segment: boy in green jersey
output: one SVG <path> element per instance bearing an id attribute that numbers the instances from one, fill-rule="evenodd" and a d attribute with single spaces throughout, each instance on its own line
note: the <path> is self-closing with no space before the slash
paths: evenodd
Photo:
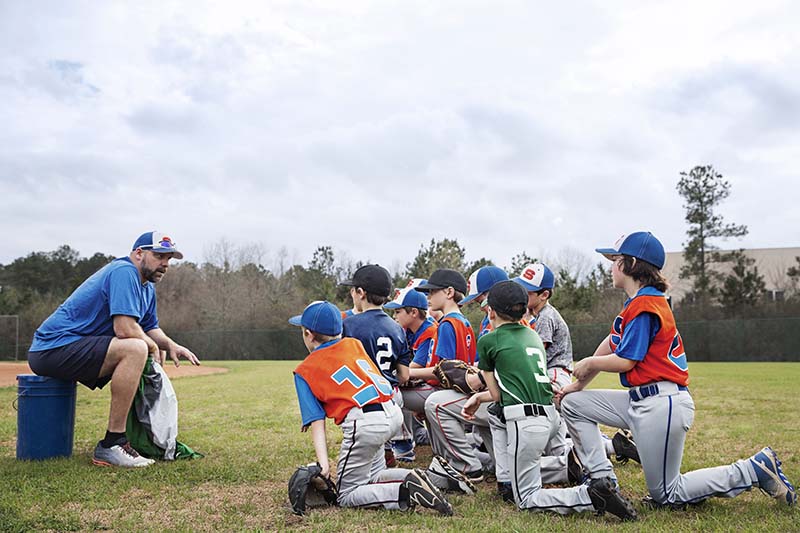
<path id="1" fill-rule="evenodd" d="M 518 323 L 525 311 L 528 299 L 526 290 L 513 281 L 504 281 L 493 286 L 488 295 L 489 316 L 494 330 L 478 340 L 479 367 L 485 377 L 488 390 L 474 395 L 465 403 L 462 413 L 468 420 L 483 402 L 495 401 L 502 405 L 506 428 L 493 428 L 494 450 L 497 462 L 504 462 L 510 471 L 514 499 L 520 509 L 555 512 L 561 514 L 591 511 L 602 513 L 607 511 L 625 520 L 636 520 L 636 513 L 631 503 L 620 494 L 612 478 L 595 479 L 588 485 L 559 489 L 542 489 L 540 460 L 547 443 L 558 430 L 559 416 L 552 402 L 553 392 L 547 372 L 545 349 L 536 331 Z"/>

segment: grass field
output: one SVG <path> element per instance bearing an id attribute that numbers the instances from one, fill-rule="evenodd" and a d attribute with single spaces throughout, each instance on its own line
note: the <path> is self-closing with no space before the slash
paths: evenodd
<path id="1" fill-rule="evenodd" d="M 735 499 L 715 499 L 693 510 L 682 512 L 640 510 L 640 522 L 622 525 L 612 517 L 597 517 L 587 514 L 564 517 L 520 512 L 496 498 L 493 485 L 481 484 L 477 497 L 453 496 L 456 515 L 447 519 L 424 512 L 410 513 L 336 509 L 314 510 L 305 518 L 293 516 L 287 506 L 286 481 L 296 466 L 314 459 L 310 436 L 299 432 L 299 413 L 290 375 L 296 362 L 223 362 L 212 363 L 232 369 L 226 374 L 174 380 L 180 403 L 180 439 L 207 456 L 200 460 L 158 464 L 143 470 L 111 470 L 91 466 L 90 452 L 104 431 L 109 392 L 92 392 L 79 386 L 75 435 L 75 455 L 69 459 L 32 463 L 15 461 L 16 411 L 11 407 L 17 391 L 12 387 L 0 388 L 0 531 L 54 530 L 183 531 L 300 529 L 317 531 L 384 530 L 489 531 L 575 530 L 656 531 L 800 531 L 800 510 L 782 507 L 756 489 Z M 696 363 L 691 366 L 693 394 L 697 409 L 695 424 L 688 438 L 682 467 L 684 471 L 728 463 L 748 456 L 767 444 L 778 452 L 790 481 L 800 483 L 800 421 L 797 405 L 800 363 Z M 641 468 L 633 462 L 616 468 L 623 492 L 637 501 L 647 494 Z M 331 423 L 327 430 L 332 458 L 337 454 L 340 431 Z M 614 376 L 602 376 L 594 386 L 616 387 Z M 417 465 L 426 465 L 430 448 L 424 447 Z"/>

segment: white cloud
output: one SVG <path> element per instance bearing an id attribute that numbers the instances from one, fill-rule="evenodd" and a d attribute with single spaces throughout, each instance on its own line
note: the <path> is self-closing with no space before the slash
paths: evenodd
<path id="1" fill-rule="evenodd" d="M 0 222 L 6 234 L 0 262 L 67 243 L 84 252 L 123 253 L 140 232 L 156 228 L 171 232 L 190 258 L 200 259 L 207 245 L 222 238 L 241 243 L 262 242 L 270 254 L 284 245 L 303 260 L 319 245 L 330 244 L 357 260 L 369 258 L 387 264 L 409 260 L 429 238 L 456 237 L 472 258 L 489 257 L 504 265 L 519 251 L 585 250 L 586 254 L 626 232 L 650 228 L 672 251 L 680 248 L 685 232 L 681 200 L 675 191 L 679 171 L 712 162 L 732 183 L 732 196 L 720 209 L 732 221 L 750 226 L 744 246 L 794 246 L 800 236 L 793 202 L 798 166 L 798 8 L 790 2 L 725 3 L 589 2 L 545 6 L 523 2 L 350 2 L 333 4 L 174 2 L 123 4 L 1 4 L 0 11 Z"/>

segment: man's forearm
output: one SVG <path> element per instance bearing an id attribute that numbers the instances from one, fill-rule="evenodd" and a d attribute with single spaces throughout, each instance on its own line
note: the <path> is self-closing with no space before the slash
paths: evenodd
<path id="1" fill-rule="evenodd" d="M 172 345 L 175 344 L 173 340 L 168 337 L 159 327 L 154 329 L 150 330 L 146 333 L 157 345 L 161 350 L 169 351 Z"/>
<path id="2" fill-rule="evenodd" d="M 120 339 L 141 339 L 148 345 L 148 353 L 153 354 L 157 354 L 159 347 L 157 342 L 144 332 L 140 325 L 133 318 L 120 316 L 114 318 L 113 327 L 115 336 Z"/>

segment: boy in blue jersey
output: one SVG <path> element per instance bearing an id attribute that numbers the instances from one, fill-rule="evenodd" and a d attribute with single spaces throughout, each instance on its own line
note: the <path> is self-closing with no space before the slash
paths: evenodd
<path id="1" fill-rule="evenodd" d="M 402 407 L 402 397 L 397 386 L 405 383 L 409 376 L 410 351 L 405 332 L 382 308 L 392 293 L 392 281 L 389 272 L 384 268 L 375 264 L 361 266 L 354 274 L 352 280 L 343 281 L 341 285 L 350 286 L 350 294 L 357 313 L 343 321 L 343 336 L 360 340 L 367 353 L 394 389 L 394 400 Z M 411 433 L 403 424 L 396 439 L 410 441 Z M 387 442 L 386 455 L 387 463 L 391 466 L 396 462 L 390 446 Z"/>
<path id="2" fill-rule="evenodd" d="M 395 298 L 383 307 L 393 310 L 395 320 L 406 332 L 408 343 L 411 349 L 413 357 L 409 370 L 410 375 L 414 368 L 424 368 L 427 364 L 431 344 L 436 331 L 436 322 L 427 318 L 426 313 L 428 307 L 426 297 L 413 288 L 424 280 L 416 280 L 412 279 L 408 286 L 401 290 L 397 290 Z M 403 397 L 405 427 L 412 430 L 412 435 L 416 435 L 414 412 L 424 413 L 424 400 L 433 388 L 422 380 L 415 380 L 415 382 L 399 389 Z M 395 440 L 393 444 L 396 460 L 410 462 L 415 460 L 414 444 L 415 438 L 404 440 Z M 407 399 L 411 401 L 413 407 L 406 404 Z"/>
<path id="3" fill-rule="evenodd" d="M 196 365 L 200 362 L 191 351 L 170 339 L 160 328 L 156 308 L 155 284 L 162 279 L 168 269 L 170 259 L 183 257 L 170 237 L 158 232 L 147 232 L 137 239 L 130 254 L 112 261 L 81 284 L 35 332 L 28 356 L 29 365 L 36 374 L 69 381 L 77 381 L 92 389 L 101 388 L 111 380 L 111 404 L 106 437 L 98 443 L 93 455 L 93 464 L 101 466 L 143 467 L 152 464 L 153 460 L 142 457 L 131 447 L 126 435 L 126 419 L 148 356 L 163 364 L 162 351 L 167 351 L 177 367 L 179 358 L 185 358 Z"/>

